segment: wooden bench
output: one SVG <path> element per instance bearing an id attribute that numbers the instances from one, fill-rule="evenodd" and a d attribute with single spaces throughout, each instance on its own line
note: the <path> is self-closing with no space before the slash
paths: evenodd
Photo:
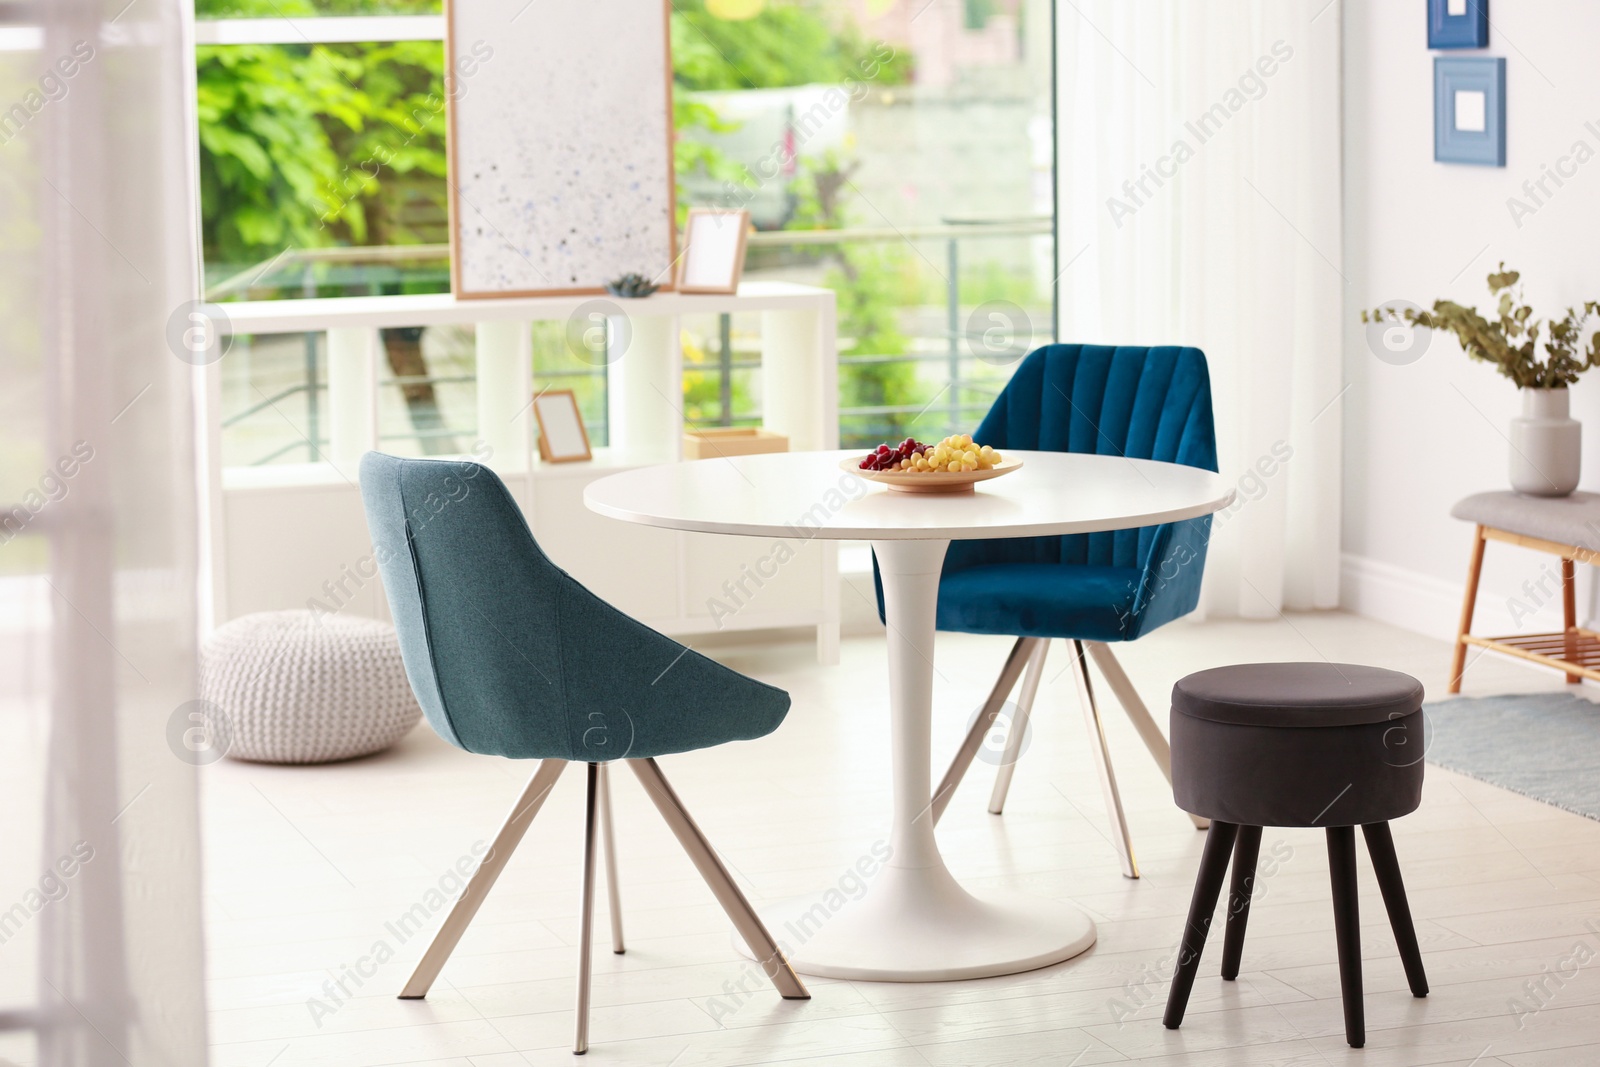
<path id="1" fill-rule="evenodd" d="M 1586 678 L 1600 681 L 1600 633 L 1576 626 L 1575 564 L 1600 564 L 1600 495 L 1581 492 L 1558 498 L 1542 498 L 1504 491 L 1477 494 L 1461 500 L 1452 510 L 1452 516 L 1476 524 L 1466 588 L 1450 678 L 1449 693 L 1459 693 L 1468 646 L 1475 646 L 1544 665 L 1565 672 L 1567 683 L 1577 683 Z M 1487 638 L 1470 633 L 1485 549 L 1489 541 L 1505 542 L 1560 557 L 1563 631 Z"/>

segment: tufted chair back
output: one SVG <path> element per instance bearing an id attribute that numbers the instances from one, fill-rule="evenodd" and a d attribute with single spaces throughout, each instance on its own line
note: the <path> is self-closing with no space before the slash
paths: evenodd
<path id="1" fill-rule="evenodd" d="M 1204 353 L 1193 347 L 1102 346 L 1058 344 L 1040 348 L 1025 358 L 973 436 L 995 448 L 1090 453 L 1159 460 L 1217 471 L 1218 465 L 1209 378 Z M 999 563 L 1050 563 L 1129 567 L 1144 567 L 1161 526 L 1138 529 L 1049 537 L 953 542 L 944 570 Z M 1188 522 L 1210 525 L 1209 517 Z"/>

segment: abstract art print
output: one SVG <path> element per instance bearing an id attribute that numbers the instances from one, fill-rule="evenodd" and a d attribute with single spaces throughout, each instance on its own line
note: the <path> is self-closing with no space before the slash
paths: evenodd
<path id="1" fill-rule="evenodd" d="M 634 273 L 670 285 L 676 245 L 668 5 L 661 0 L 603 0 L 531 4 L 526 0 L 448 0 L 447 21 L 452 282 L 458 299 L 600 293 L 606 280 Z"/>

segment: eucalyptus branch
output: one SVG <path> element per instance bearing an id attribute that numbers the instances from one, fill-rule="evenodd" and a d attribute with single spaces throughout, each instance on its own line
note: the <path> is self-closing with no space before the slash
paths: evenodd
<path id="1" fill-rule="evenodd" d="M 1493 364 L 1499 373 L 1515 382 L 1519 388 L 1564 388 L 1575 383 L 1583 372 L 1600 365 L 1600 329 L 1590 337 L 1588 349 L 1582 349 L 1584 332 L 1591 318 L 1600 315 L 1600 302 L 1587 301 L 1578 309 L 1568 308 L 1563 319 L 1545 323 L 1533 317 L 1533 308 L 1523 303 L 1520 272 L 1506 270 L 1503 262 L 1497 272 L 1488 275 L 1488 287 L 1497 300 L 1494 319 L 1485 318 L 1476 309 L 1445 300 L 1435 301 L 1431 311 L 1382 307 L 1361 313 L 1362 322 L 1387 322 L 1452 332 L 1470 358 Z M 1540 360 L 1538 352 L 1541 333 L 1546 337 L 1543 347 L 1546 358 Z"/>

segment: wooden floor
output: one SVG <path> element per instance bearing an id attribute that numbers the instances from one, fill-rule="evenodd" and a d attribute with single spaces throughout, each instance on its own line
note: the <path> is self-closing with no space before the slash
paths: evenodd
<path id="1" fill-rule="evenodd" d="M 1202 844 L 1114 705 L 1108 722 L 1144 878 L 1121 878 L 1059 643 L 1004 818 L 984 812 L 993 769 L 977 764 L 938 830 L 952 869 L 971 886 L 1011 886 L 1076 902 L 1099 923 L 1097 947 L 1067 964 L 1008 978 L 944 984 L 872 984 L 809 979 L 810 1002 L 782 1002 L 731 948 L 728 924 L 629 773 L 614 775 L 628 954 L 616 957 L 598 929 L 590 1063 L 655 1065 L 826 1064 L 832 1067 L 1137 1063 L 1214 1067 L 1304 1064 L 1569 1066 L 1600 1063 L 1600 824 L 1431 767 L 1422 809 L 1394 827 L 1433 992 L 1425 1001 L 1410 998 L 1364 852 L 1361 862 L 1368 1047 L 1358 1053 L 1344 1045 L 1325 852 L 1321 831 L 1268 829 L 1240 980 L 1218 979 L 1219 938 L 1208 949 L 1182 1030 L 1163 1029 L 1160 1009 Z M 582 777 L 566 776 L 426 1002 L 395 999 L 455 885 L 453 869 L 483 849 L 532 768 L 454 751 L 422 727 L 388 755 L 344 765 L 300 769 L 221 762 L 204 771 L 211 1032 L 216 1067 L 498 1067 L 571 1063 Z M 662 766 L 754 901 L 770 901 L 836 886 L 887 828 L 886 652 L 881 638 L 846 639 L 842 667 L 818 669 L 808 643 L 732 647 L 718 656 L 793 693 L 795 707 L 781 730 L 761 741 L 663 761 Z M 1171 625 L 1126 651 L 1123 662 L 1162 720 L 1171 683 L 1193 669 L 1244 659 L 1347 659 L 1407 670 L 1443 696 L 1447 646 L 1345 615 L 1327 613 L 1269 622 Z M 1008 648 L 998 638 L 940 637 L 935 761 L 941 768 Z M 1558 688 L 1559 677 L 1501 660 L 1480 660 L 1466 674 L 1468 695 Z M 397 925 L 416 906 L 434 916 L 421 934 Z"/>

